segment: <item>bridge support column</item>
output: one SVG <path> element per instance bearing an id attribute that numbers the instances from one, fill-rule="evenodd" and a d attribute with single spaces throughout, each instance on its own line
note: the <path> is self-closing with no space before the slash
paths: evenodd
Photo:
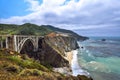
<path id="1" fill-rule="evenodd" d="M 17 36 L 15 34 L 14 37 L 14 50 L 17 51 L 18 51 L 17 48 L 17 38 L 16 40 Z"/>
<path id="2" fill-rule="evenodd" d="M 3 48 L 3 45 L 2 36 L 0 36 L 0 48 Z"/>
<path id="3" fill-rule="evenodd" d="M 38 37 L 36 37 L 36 39 L 34 41 L 34 51 L 37 51 L 38 49 Z"/>
<path id="4" fill-rule="evenodd" d="M 0 44 L 1 45 L 0 48 L 3 48 L 3 41 L 1 39 Z"/>
<path id="5" fill-rule="evenodd" d="M 6 37 L 6 48 L 8 48 L 8 37 Z"/>

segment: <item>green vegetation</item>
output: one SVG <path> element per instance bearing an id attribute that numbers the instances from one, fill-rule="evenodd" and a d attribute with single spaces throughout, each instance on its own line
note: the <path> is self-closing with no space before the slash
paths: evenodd
<path id="1" fill-rule="evenodd" d="M 15 53 L 16 54 L 10 54 L 11 51 L 7 51 L 7 54 L 4 50 L 4 49 L 0 51 L 0 61 L 2 59 L 8 61 L 6 62 L 12 63 L 16 65 L 18 65 L 22 68 L 35 69 L 42 70 L 43 71 L 47 71 L 45 72 L 50 71 L 48 69 L 40 64 L 41 63 L 33 59 L 28 57 L 25 59 L 25 57 L 23 58 L 22 56 L 24 55 L 19 55 Z M 27 55 L 26 54 L 26 56 L 27 56 Z"/>
<path id="2" fill-rule="evenodd" d="M 40 70 L 47 71 L 48 71 L 44 66 L 40 65 L 40 63 L 35 61 L 32 59 L 24 60 L 18 56 L 9 56 L 11 57 L 7 57 L 7 59 L 17 64 L 18 65 L 19 65 L 23 68 L 36 69 L 36 68 Z"/>
<path id="3" fill-rule="evenodd" d="M 54 73 L 53 73 L 50 69 L 45 67 L 46 66 L 41 65 L 39 61 L 32 59 L 34 58 L 29 58 L 28 56 L 24 54 L 25 55 L 22 55 L 16 52 L 14 52 L 10 50 L 4 49 L 0 49 L 0 80 L 17 80 L 17 78 L 20 80 L 24 80 L 24 79 L 28 80 L 29 78 L 27 77 L 30 77 L 31 80 L 36 76 L 40 76 L 39 77 L 44 75 L 49 76 L 49 74 L 53 74 L 51 73 L 56 74 Z M 22 77 L 26 77 L 22 79 L 21 79 Z M 62 75 L 60 74 L 56 73 L 59 75 Z"/>
<path id="4" fill-rule="evenodd" d="M 27 24 L 19 25 L 5 24 L 0 24 L 0 34 L 3 35 L 15 35 L 13 34 L 22 35 L 38 35 L 43 36 L 52 32 L 54 31 L 43 26 L 39 26 L 34 24 L 26 23 Z"/>
<path id="5" fill-rule="evenodd" d="M 84 40 L 88 38 L 86 37 L 84 37 L 77 34 L 69 30 L 61 29 L 54 27 L 50 25 L 43 25 L 39 26 L 34 24 L 28 23 L 26 23 L 22 25 L 7 24 L 0 24 L 0 35 L 33 35 L 44 36 L 50 33 L 55 32 L 62 33 L 66 33 L 70 36 L 77 38 L 79 40 Z"/>
<path id="6" fill-rule="evenodd" d="M 19 73 L 19 76 L 30 76 L 34 75 L 35 76 L 39 76 L 43 74 L 43 71 L 36 69 L 25 69 Z"/>

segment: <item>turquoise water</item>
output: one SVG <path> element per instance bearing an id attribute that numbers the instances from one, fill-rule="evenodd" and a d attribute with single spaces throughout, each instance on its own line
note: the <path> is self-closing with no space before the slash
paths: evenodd
<path id="1" fill-rule="evenodd" d="M 105 37 L 106 41 L 101 41 L 102 37 L 92 37 L 91 39 L 83 42 L 78 42 L 79 44 L 79 46 L 83 46 L 84 47 L 79 49 L 78 57 L 78 61 L 81 67 L 86 70 L 90 73 L 94 80 L 120 80 L 120 38 L 109 38 Z"/>

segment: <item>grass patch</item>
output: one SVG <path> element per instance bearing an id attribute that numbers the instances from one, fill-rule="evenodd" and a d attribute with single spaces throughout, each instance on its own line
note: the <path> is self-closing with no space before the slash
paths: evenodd
<path id="1" fill-rule="evenodd" d="M 36 69 L 44 71 L 46 71 L 46 72 L 50 70 L 48 69 L 42 65 L 41 65 L 39 61 L 33 59 L 28 57 L 27 55 L 19 55 L 21 54 L 18 55 L 17 53 L 13 54 L 10 54 L 11 51 L 4 49 L 0 49 L 0 63 L 2 61 L 6 61 L 9 65 L 11 63 L 19 66 L 23 68 L 24 69 L 25 68 L 32 69 Z"/>
<path id="2" fill-rule="evenodd" d="M 30 58 L 25 60 L 18 56 L 8 56 L 7 59 L 11 61 L 12 62 L 13 62 L 18 65 L 22 67 L 22 68 L 35 69 L 41 70 L 44 71 L 49 71 L 49 70 L 38 62 Z"/>

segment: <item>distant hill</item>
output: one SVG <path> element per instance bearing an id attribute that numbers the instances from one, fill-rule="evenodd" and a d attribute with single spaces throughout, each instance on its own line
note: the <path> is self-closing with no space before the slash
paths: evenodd
<path id="1" fill-rule="evenodd" d="M 74 37 L 79 40 L 84 40 L 89 38 L 85 37 L 84 37 L 77 34 L 72 31 L 58 28 L 54 27 L 50 25 L 43 25 L 39 26 L 34 24 L 28 23 L 26 23 L 22 25 L 8 24 L 0 24 L 0 35 L 37 35 L 44 36 L 53 32 L 58 33 L 63 33 L 64 35 L 64 33 L 69 35 L 70 36 Z"/>

